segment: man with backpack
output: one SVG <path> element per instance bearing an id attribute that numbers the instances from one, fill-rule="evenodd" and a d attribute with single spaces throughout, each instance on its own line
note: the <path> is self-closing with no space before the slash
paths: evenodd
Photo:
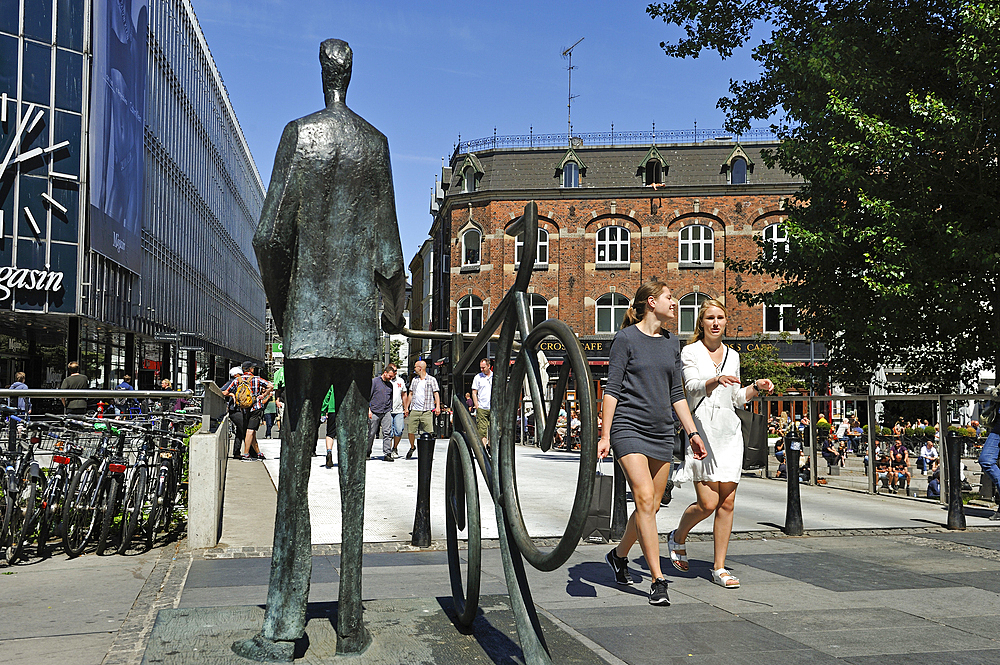
<path id="1" fill-rule="evenodd" d="M 264 459 L 257 445 L 256 430 L 260 427 L 264 403 L 273 391 L 273 387 L 271 383 L 255 375 L 256 365 L 251 361 L 245 361 L 242 366 L 243 373 L 232 380 L 225 388 L 223 394 L 228 397 L 232 396 L 234 403 L 233 421 L 236 428 L 236 441 L 243 443 L 241 460 Z"/>

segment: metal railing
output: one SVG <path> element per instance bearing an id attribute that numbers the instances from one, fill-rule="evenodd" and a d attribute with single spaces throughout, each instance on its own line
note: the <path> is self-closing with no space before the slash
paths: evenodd
<path id="1" fill-rule="evenodd" d="M 867 484 L 866 492 L 870 494 L 876 493 L 877 475 L 873 472 L 875 459 L 874 452 L 878 450 L 881 435 L 877 434 L 875 408 L 878 402 L 909 401 L 933 402 L 937 404 L 937 422 L 941 424 L 940 443 L 943 452 L 947 431 L 948 416 L 947 403 L 957 401 L 977 401 L 994 399 L 992 395 L 986 394 L 833 394 L 820 396 L 786 395 L 756 397 L 752 402 L 766 403 L 771 402 L 803 401 L 808 403 L 807 413 L 810 419 L 807 438 L 809 447 L 810 473 L 808 484 L 816 485 L 818 480 L 817 468 L 818 442 L 815 423 L 813 419 L 817 404 L 837 402 L 864 402 L 867 409 L 868 431 L 865 436 L 868 446 Z M 940 457 L 942 464 L 940 502 L 947 503 L 948 499 L 950 473 L 948 455 L 942 453 Z M 789 466 L 789 476 L 792 471 Z"/>
<path id="2" fill-rule="evenodd" d="M 484 150 L 494 150 L 499 148 L 566 147 L 600 146 L 607 147 L 643 144 L 660 144 L 693 143 L 712 140 L 761 141 L 778 141 L 778 135 L 771 129 L 751 129 L 744 133 L 738 135 L 719 129 L 650 130 L 646 131 L 615 131 L 613 127 L 610 132 L 597 132 L 575 133 L 571 136 L 567 133 L 551 133 L 535 134 L 531 130 L 528 134 L 496 135 L 464 141 L 459 141 L 453 153 L 452 160 L 459 154 Z"/>

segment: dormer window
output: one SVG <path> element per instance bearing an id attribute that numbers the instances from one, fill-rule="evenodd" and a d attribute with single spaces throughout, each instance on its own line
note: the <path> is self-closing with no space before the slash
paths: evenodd
<path id="1" fill-rule="evenodd" d="M 643 183 L 647 186 L 651 186 L 663 184 L 667 169 L 667 163 L 654 145 L 649 149 L 637 168 L 636 176 L 641 177 Z"/>
<path id="2" fill-rule="evenodd" d="M 738 185 L 747 184 L 747 163 L 745 159 L 741 158 L 735 158 L 732 163 L 730 173 L 730 184 Z"/>
<path id="3" fill-rule="evenodd" d="M 580 187 L 580 181 L 581 177 L 586 175 L 586 166 L 578 156 L 574 150 L 571 148 L 567 150 L 560 162 L 556 167 L 556 177 L 560 178 L 560 186 L 566 188 L 575 188 Z"/>
<path id="4" fill-rule="evenodd" d="M 646 163 L 645 170 L 645 185 L 662 184 L 662 166 L 659 161 L 651 160 Z"/>
<path id="5" fill-rule="evenodd" d="M 729 154 L 722 166 L 722 173 L 727 175 L 728 183 L 732 185 L 743 185 L 748 184 L 749 178 L 749 174 L 753 173 L 754 164 L 750 159 L 741 146 L 737 144 Z"/>
<path id="6" fill-rule="evenodd" d="M 574 187 L 579 187 L 579 168 L 577 164 L 573 162 L 567 162 L 563 168 L 563 187 L 573 188 Z"/>
<path id="7" fill-rule="evenodd" d="M 465 168 L 463 172 L 463 193 L 470 193 L 476 191 L 476 176 L 475 169 L 470 165 Z"/>
<path id="8" fill-rule="evenodd" d="M 472 193 L 477 191 L 480 180 L 484 174 L 484 169 L 479 159 L 472 153 L 468 153 L 459 166 L 457 171 L 460 175 L 461 193 Z"/>

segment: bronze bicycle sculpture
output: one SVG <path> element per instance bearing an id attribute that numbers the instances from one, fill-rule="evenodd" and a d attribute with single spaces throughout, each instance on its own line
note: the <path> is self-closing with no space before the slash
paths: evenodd
<path id="1" fill-rule="evenodd" d="M 450 439 L 446 462 L 446 527 L 449 569 L 457 619 L 464 627 L 473 624 L 478 608 L 482 560 L 480 511 L 476 467 L 488 478 L 497 518 L 501 553 L 508 592 L 525 661 L 531 665 L 546 665 L 551 661 L 525 576 L 524 559 L 540 571 L 553 571 L 566 562 L 581 539 L 593 489 L 597 457 L 596 402 L 591 374 L 583 348 L 568 325 L 553 318 L 531 327 L 527 293 L 534 263 L 538 230 L 537 204 L 529 201 L 522 215 L 505 230 L 509 236 L 524 234 L 523 253 L 514 284 L 478 333 L 467 346 L 465 334 L 404 330 L 409 337 L 452 340 L 453 385 L 461 385 L 463 375 L 477 363 L 484 348 L 499 328 L 492 396 L 492 414 L 489 433 L 490 449 L 485 446 L 458 390 L 451 398 L 456 430 Z M 531 400 L 541 449 L 549 451 L 554 438 L 559 407 L 564 402 L 571 379 L 575 385 L 581 428 L 580 462 L 575 498 L 566 529 L 555 548 L 548 552 L 538 550 L 527 531 L 518 497 L 514 455 L 514 427 L 524 385 Z M 541 341 L 555 337 L 567 350 L 550 400 L 545 400 L 537 351 Z M 468 563 L 465 581 L 460 567 L 458 532 L 468 527 Z"/>

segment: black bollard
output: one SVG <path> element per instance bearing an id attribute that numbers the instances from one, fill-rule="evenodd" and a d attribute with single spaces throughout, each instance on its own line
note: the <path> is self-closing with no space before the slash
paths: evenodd
<path id="1" fill-rule="evenodd" d="M 611 524 L 611 540 L 620 541 L 626 528 L 628 517 L 626 499 L 626 480 L 623 470 L 616 459 L 613 463 L 614 473 L 614 479 L 613 500 Z"/>
<path id="2" fill-rule="evenodd" d="M 799 464 L 802 445 L 802 441 L 794 427 L 785 438 L 787 492 L 786 515 L 784 533 L 793 536 L 801 536 L 804 532 L 799 486 Z"/>
<path id="3" fill-rule="evenodd" d="M 411 545 L 417 547 L 428 547 L 431 543 L 430 514 L 430 493 L 431 477 L 435 439 L 433 433 L 421 432 L 417 440 L 417 451 L 418 471 L 416 505 Z"/>
<path id="4" fill-rule="evenodd" d="M 955 432 L 949 431 L 946 437 L 946 453 L 948 460 L 948 512 L 947 529 L 952 530 L 966 530 L 966 522 L 961 493 L 961 447 Z"/>

